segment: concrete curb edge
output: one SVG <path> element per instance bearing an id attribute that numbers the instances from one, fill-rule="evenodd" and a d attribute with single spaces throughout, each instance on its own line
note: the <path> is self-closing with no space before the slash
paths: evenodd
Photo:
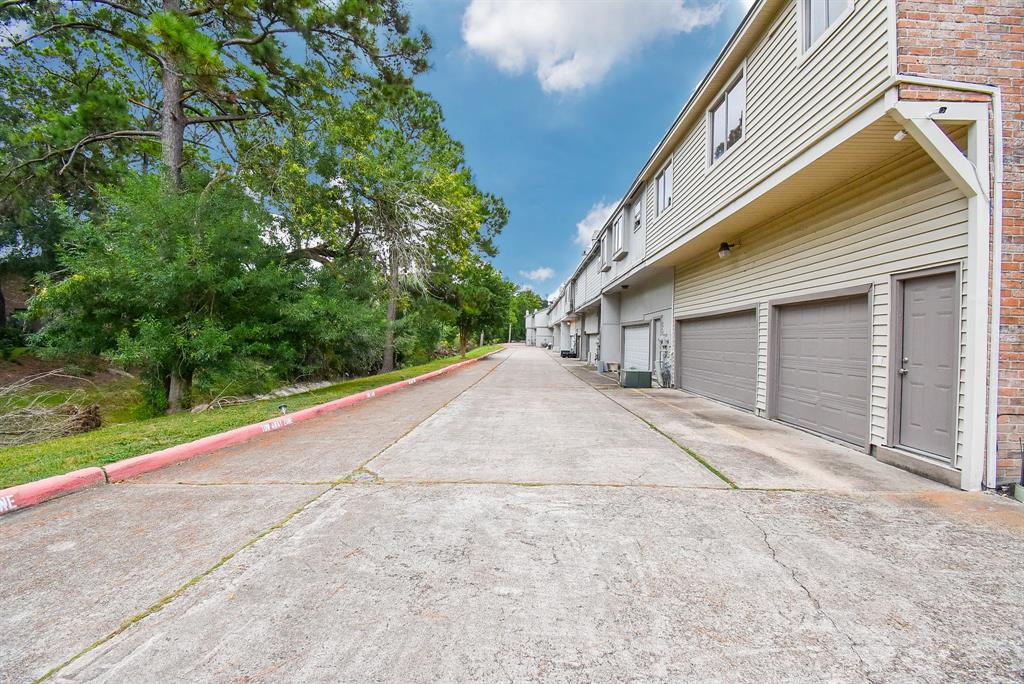
<path id="1" fill-rule="evenodd" d="M 337 399 L 276 418 L 244 426 L 158 451 L 129 458 L 99 467 L 91 467 L 10 487 L 0 490 L 0 516 L 41 503 L 47 500 L 102 484 L 119 482 L 203 454 L 248 441 L 260 435 L 294 425 L 349 406 L 392 393 L 400 389 L 444 375 L 487 358 L 504 349 L 498 349 L 475 358 L 460 361 L 428 373 Z"/>

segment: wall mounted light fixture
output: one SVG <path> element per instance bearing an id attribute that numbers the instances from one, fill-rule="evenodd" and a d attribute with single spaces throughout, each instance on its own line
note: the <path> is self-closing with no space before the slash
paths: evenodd
<path id="1" fill-rule="evenodd" d="M 720 246 L 718 251 L 718 255 L 720 259 L 724 259 L 728 258 L 732 254 L 731 249 L 737 245 L 733 244 L 730 244 L 726 242 L 722 242 Z"/>

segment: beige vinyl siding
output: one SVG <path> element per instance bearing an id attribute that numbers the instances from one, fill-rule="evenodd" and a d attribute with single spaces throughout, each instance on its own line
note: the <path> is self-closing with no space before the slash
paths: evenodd
<path id="1" fill-rule="evenodd" d="M 886 0 L 858 0 L 856 9 L 816 51 L 800 58 L 796 2 L 790 2 L 780 13 L 774 25 L 748 55 L 745 63 L 746 97 L 743 140 L 709 168 L 705 115 L 698 118 L 674 151 L 673 206 L 656 220 L 650 211 L 645 252 L 651 255 L 699 225 L 702 220 L 779 167 L 813 141 L 854 113 L 850 108 L 880 88 L 888 80 L 888 33 Z"/>
<path id="2" fill-rule="evenodd" d="M 950 263 L 965 264 L 967 255 L 967 199 L 925 156 L 919 155 L 899 160 L 809 204 L 742 234 L 732 257 L 723 262 L 713 253 L 675 267 L 674 314 L 678 317 L 709 313 L 753 304 L 759 305 L 759 333 L 757 409 L 763 413 L 767 406 L 768 302 L 773 299 L 826 292 L 856 285 L 871 284 L 871 443 L 882 444 L 887 441 L 889 363 L 890 275 Z M 960 390 L 958 412 L 957 464 L 963 448 L 966 295 L 969 270 L 962 267 Z"/>

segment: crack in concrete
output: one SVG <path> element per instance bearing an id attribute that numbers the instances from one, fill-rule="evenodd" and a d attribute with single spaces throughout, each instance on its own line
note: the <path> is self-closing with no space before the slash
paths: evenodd
<path id="1" fill-rule="evenodd" d="M 771 542 L 767 530 L 754 520 L 749 511 L 740 504 L 738 508 L 751 526 L 761 533 L 763 542 L 769 551 L 771 560 L 786 572 L 795 584 L 801 589 L 813 606 L 816 613 L 825 619 L 832 627 L 834 632 L 844 639 L 847 643 L 849 648 L 856 657 L 859 664 L 858 670 L 865 680 L 872 684 L 876 684 L 876 680 L 871 677 L 868 665 L 853 639 L 822 606 L 820 601 L 799 577 L 794 569 L 779 558 L 778 551 Z"/>

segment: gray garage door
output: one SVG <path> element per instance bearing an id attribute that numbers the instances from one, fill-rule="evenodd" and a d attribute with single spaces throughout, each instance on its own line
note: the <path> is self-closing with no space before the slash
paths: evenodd
<path id="1" fill-rule="evenodd" d="M 756 382 L 757 325 L 755 310 L 744 312 L 715 317 L 680 321 L 679 326 L 678 363 L 680 388 L 726 402 L 752 411 L 755 404 Z"/>
<path id="2" fill-rule="evenodd" d="M 867 444 L 869 400 L 870 344 L 870 325 L 867 296 L 813 302 L 778 308 L 778 366 L 776 388 L 775 418 L 863 447 Z"/>
<path id="3" fill-rule="evenodd" d="M 637 370 L 650 370 L 650 324 L 624 327 L 623 368 Z"/>

